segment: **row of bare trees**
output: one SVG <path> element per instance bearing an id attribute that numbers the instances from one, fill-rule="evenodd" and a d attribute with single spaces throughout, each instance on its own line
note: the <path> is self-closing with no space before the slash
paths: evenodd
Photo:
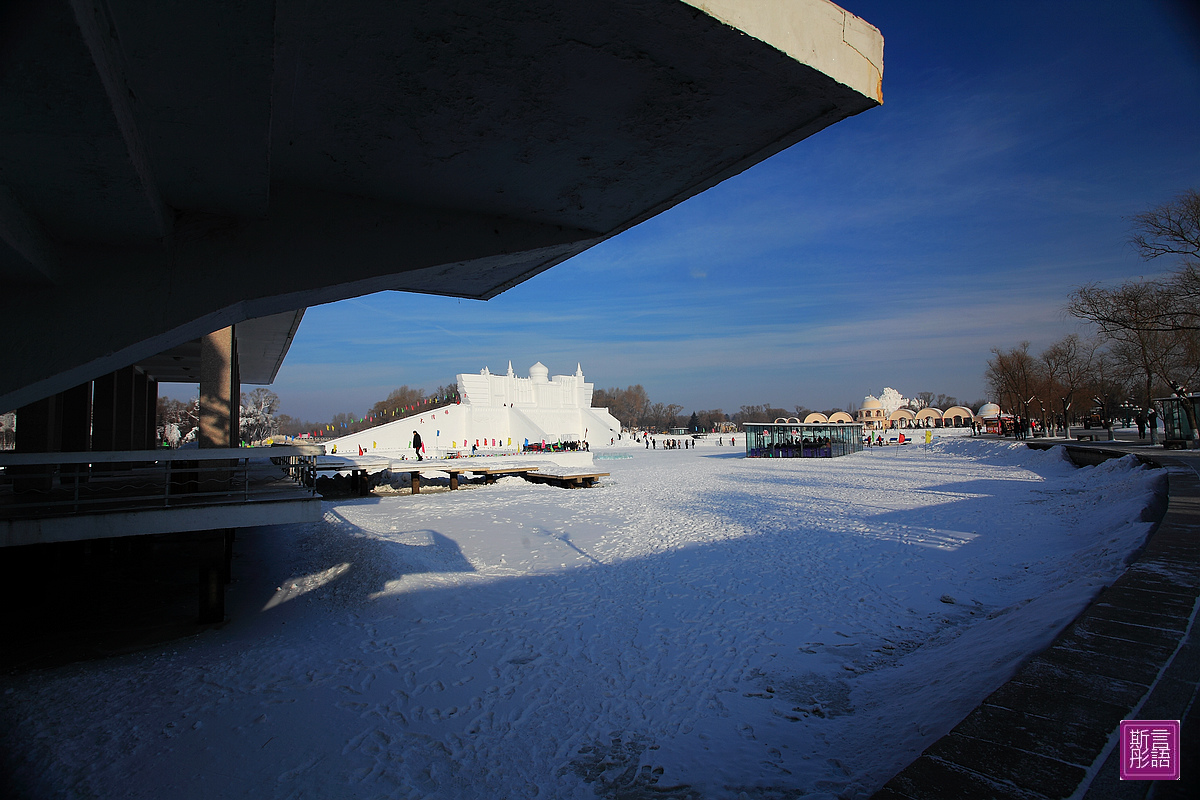
<path id="1" fill-rule="evenodd" d="M 620 421 L 624 427 L 649 430 L 666 431 L 673 427 L 685 427 L 689 421 L 689 417 L 683 414 L 684 407 L 677 404 L 652 403 L 641 383 L 622 389 L 615 387 L 607 389 L 594 389 L 592 403 L 594 407 L 608 408 L 610 413 Z M 714 412 L 695 412 L 698 422 L 702 423 L 700 418 Z M 724 418 L 723 412 L 715 411 Z"/>
<path id="2" fill-rule="evenodd" d="M 1093 337 L 1068 336 L 1034 357 L 1027 342 L 1009 350 L 993 349 L 986 376 L 1003 408 L 1025 415 L 1059 415 L 1064 424 L 1082 416 L 1080 398 L 1088 408 L 1102 406 L 1102 415 L 1108 418 L 1117 402 L 1132 400 L 1148 417 L 1154 398 L 1168 394 L 1184 398 L 1200 374 L 1200 193 L 1190 190 L 1169 202 L 1134 217 L 1131 243 L 1146 261 L 1167 257 L 1176 261 L 1165 275 L 1131 280 L 1112 287 L 1094 283 L 1079 287 L 1068 297 L 1067 312 L 1093 326 Z M 1192 404 L 1182 403 L 1195 436 L 1198 428 Z"/>
<path id="3" fill-rule="evenodd" d="M 1086 338 L 1071 334 L 1037 354 L 1031 353 L 1029 341 L 1007 350 L 993 347 L 985 375 L 993 396 L 1001 408 L 1026 420 L 1040 419 L 1044 428 L 1068 426 L 1091 416 L 1096 408 L 1102 409 L 1100 416 L 1107 418 L 1109 411 L 1128 397 L 1128 385 L 1099 337 Z"/>
<path id="4" fill-rule="evenodd" d="M 288 436 L 296 436 L 306 433 L 319 436 L 341 436 L 355 433 L 411 415 L 430 411 L 459 402 L 457 382 L 451 382 L 431 390 L 403 385 L 391 391 L 385 399 L 378 401 L 364 414 L 345 412 L 334 415 L 329 421 L 316 423 L 293 418 L 287 415 L 280 415 L 278 421 L 278 432 Z"/>

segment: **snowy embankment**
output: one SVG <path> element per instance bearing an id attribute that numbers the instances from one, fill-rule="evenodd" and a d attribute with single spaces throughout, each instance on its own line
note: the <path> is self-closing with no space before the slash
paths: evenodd
<path id="1" fill-rule="evenodd" d="M 244 532 L 239 539 L 229 625 L 167 648 L 16 677 L 0 696 L 2 739 L 17 781 L 38 796 L 560 798 L 865 796 L 945 732 L 1072 619 L 1142 543 L 1151 525 L 1138 519 L 1162 478 L 1128 458 L 1077 471 L 1061 455 L 1004 443 L 945 439 L 930 447 L 881 448 L 834 460 L 752 460 L 709 441 L 690 451 L 621 450 L 634 457 L 603 462 L 611 477 L 596 489 L 568 491 L 507 478 L 488 487 L 327 503 L 322 524 Z"/>

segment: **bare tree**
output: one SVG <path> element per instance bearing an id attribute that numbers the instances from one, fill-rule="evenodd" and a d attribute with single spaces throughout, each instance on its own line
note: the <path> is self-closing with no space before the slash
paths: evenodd
<path id="1" fill-rule="evenodd" d="M 241 408 L 239 413 L 241 437 L 245 441 L 251 443 L 264 440 L 278 431 L 277 417 L 279 406 L 279 398 L 275 393 L 263 387 L 257 387 L 249 395 L 243 394 L 241 398 Z"/>
<path id="2" fill-rule="evenodd" d="M 1086 391 L 1090 381 L 1094 357 L 1100 345 L 1100 339 L 1082 339 L 1078 334 L 1070 334 L 1046 349 L 1040 356 L 1046 384 L 1043 390 L 1050 402 L 1058 401 L 1061 414 L 1061 421 L 1064 429 L 1069 430 L 1072 417 L 1071 409 L 1075 404 L 1077 395 Z"/>
<path id="3" fill-rule="evenodd" d="M 1103 337 L 1111 343 L 1110 351 L 1117 364 L 1137 375 L 1143 404 L 1148 413 L 1156 379 L 1163 381 L 1180 400 L 1198 445 L 1200 438 L 1194 406 L 1186 397 L 1186 388 L 1200 373 L 1200 273 L 1200 194 L 1191 189 L 1170 202 L 1133 217 L 1132 243 L 1146 261 L 1172 255 L 1182 260 L 1168 280 L 1133 280 L 1111 289 L 1095 284 L 1084 285 L 1071 294 L 1067 308 L 1070 314 L 1096 325 Z"/>
<path id="4" fill-rule="evenodd" d="M 15 412 L 7 412 L 0 415 L 0 450 L 12 450 L 15 446 L 15 424 L 16 416 Z"/>
<path id="5" fill-rule="evenodd" d="M 619 420 L 623 426 L 631 428 L 651 425 L 648 414 L 651 405 L 646 390 L 639 384 L 622 389 L 616 387 L 594 390 L 592 401 L 593 407 L 608 408 L 611 414 Z"/>
<path id="6" fill-rule="evenodd" d="M 1134 232 L 1129 239 L 1145 260 L 1171 255 L 1180 256 L 1193 260 L 1200 257 L 1200 194 L 1194 190 L 1186 190 L 1172 201 L 1133 217 Z"/>
<path id="7" fill-rule="evenodd" d="M 960 405 L 956 397 L 940 393 L 939 393 L 933 401 L 931 405 L 940 410 L 946 410 L 956 405 Z"/>
<path id="8" fill-rule="evenodd" d="M 1041 379 L 1039 362 L 1030 355 L 1029 350 L 1030 343 L 1026 341 L 1006 351 L 995 348 L 991 350 L 993 357 L 989 359 L 985 377 L 1002 407 L 1020 411 L 1025 420 L 1022 424 L 1026 424 L 1029 416 L 1029 406 L 1033 401 L 1038 400 L 1037 393 Z"/>
<path id="9" fill-rule="evenodd" d="M 1139 394 L 1145 410 L 1149 410 L 1155 378 L 1167 363 L 1175 363 L 1181 339 L 1180 332 L 1163 328 L 1161 310 L 1169 301 L 1163 286 L 1146 281 L 1130 281 L 1112 290 L 1093 284 L 1078 288 L 1069 299 L 1068 310 L 1072 315 L 1095 324 L 1103 338 L 1111 344 L 1110 351 L 1116 362 L 1132 375 L 1136 374 L 1143 389 Z"/>

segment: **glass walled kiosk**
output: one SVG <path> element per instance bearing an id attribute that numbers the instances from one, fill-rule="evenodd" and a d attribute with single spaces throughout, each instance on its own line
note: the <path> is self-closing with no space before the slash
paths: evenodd
<path id="1" fill-rule="evenodd" d="M 776 422 L 772 423 L 744 423 L 747 458 L 831 458 L 861 451 L 863 447 L 864 424 L 858 423 L 820 423 L 806 424 L 795 422 Z"/>
<path id="2" fill-rule="evenodd" d="M 1162 420 L 1164 432 L 1163 443 L 1165 449 L 1185 449 L 1189 447 L 1193 437 L 1193 432 L 1184 406 L 1185 402 L 1191 405 L 1197 418 L 1200 418 L 1200 394 L 1193 393 L 1184 398 L 1174 396 L 1156 399 L 1162 410 Z"/>

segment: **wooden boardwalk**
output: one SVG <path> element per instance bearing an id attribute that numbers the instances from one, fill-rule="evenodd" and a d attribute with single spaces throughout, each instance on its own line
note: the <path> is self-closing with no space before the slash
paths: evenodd
<path id="1" fill-rule="evenodd" d="M 1200 719 L 1196 707 L 1200 684 L 1200 646 L 1195 629 L 1200 592 L 1200 457 L 1166 457 L 1161 450 L 1119 449 L 1111 441 L 1099 446 L 1067 446 L 1075 463 L 1089 463 L 1133 453 L 1166 469 L 1169 483 L 1166 513 L 1136 560 L 1046 650 L 1030 658 L 1011 679 L 877 792 L 872 800 L 959 800 L 963 798 L 996 798 L 1000 800 L 1179 798 L 1200 796 Z M 1181 781 L 1122 781 L 1118 775 L 1122 750 L 1117 733 L 1121 719 L 1181 720 Z M 1048 442 L 1031 444 L 1041 450 L 1054 445 Z"/>

